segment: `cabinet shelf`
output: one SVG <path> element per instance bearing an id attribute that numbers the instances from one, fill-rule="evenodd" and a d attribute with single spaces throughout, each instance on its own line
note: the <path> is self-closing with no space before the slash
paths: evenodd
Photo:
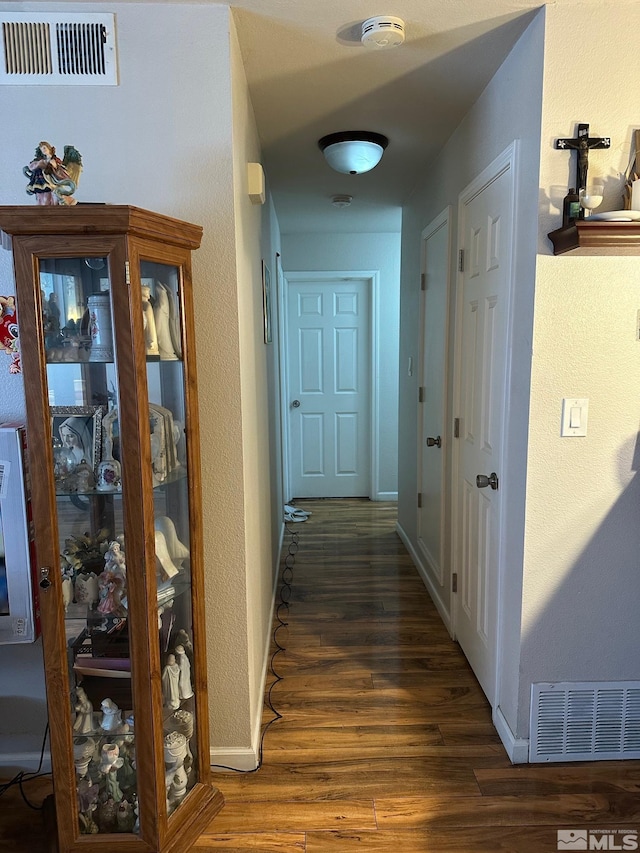
<path id="1" fill-rule="evenodd" d="M 110 491 L 93 489 L 86 491 L 67 491 L 56 489 L 56 498 L 66 498 L 83 500 L 94 497 L 106 498 L 111 497 L 122 499 L 123 494 L 120 489 Z M 153 487 L 154 491 L 160 491 L 176 483 L 187 479 L 187 471 L 185 467 L 181 467 L 168 473 L 166 477 L 162 482 L 154 483 Z"/>
<path id="2" fill-rule="evenodd" d="M 52 356 L 52 350 L 46 350 L 46 363 L 49 364 L 74 366 L 81 365 L 110 364 L 114 364 L 113 359 L 96 359 L 73 357 L 63 357 L 64 350 L 61 349 L 61 357 Z M 147 363 L 155 363 L 168 364 L 182 362 L 183 358 L 179 357 L 174 359 L 162 358 L 160 356 L 147 355 L 146 358 Z"/>
<path id="3" fill-rule="evenodd" d="M 578 220 L 569 226 L 552 231 L 547 235 L 553 244 L 555 256 L 570 252 L 575 255 L 631 255 L 640 254 L 640 222 L 600 221 Z"/>

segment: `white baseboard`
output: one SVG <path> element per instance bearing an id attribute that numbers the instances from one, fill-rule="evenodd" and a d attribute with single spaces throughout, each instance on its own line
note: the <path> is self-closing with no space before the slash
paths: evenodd
<path id="1" fill-rule="evenodd" d="M 414 548 L 411 541 L 399 522 L 396 522 L 396 531 L 407 549 L 442 619 L 450 635 L 452 634 L 451 614 L 442 599 L 418 553 Z"/>
<path id="2" fill-rule="evenodd" d="M 499 706 L 493 711 L 492 718 L 493 723 L 498 733 L 510 760 L 514 764 L 529 763 L 529 740 L 515 737 Z"/>
<path id="3" fill-rule="evenodd" d="M 251 771 L 256 769 L 258 765 L 258 759 L 259 751 L 253 748 L 210 748 L 210 763 L 214 772 L 235 771 Z"/>
<path id="4" fill-rule="evenodd" d="M 377 492 L 372 499 L 374 501 L 381 501 L 379 502 L 388 501 L 397 502 L 398 498 L 398 491 L 389 491 L 387 492 Z"/>

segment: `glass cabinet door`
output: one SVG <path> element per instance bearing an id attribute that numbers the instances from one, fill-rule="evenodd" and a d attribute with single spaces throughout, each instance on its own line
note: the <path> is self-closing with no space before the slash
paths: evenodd
<path id="1" fill-rule="evenodd" d="M 180 806 L 188 792 L 198 780 L 196 732 L 196 708 L 193 683 L 194 669 L 193 622 L 192 604 L 189 484 L 185 385 L 181 306 L 180 267 L 143 260 L 140 264 L 142 308 L 146 354 L 146 370 L 152 471 L 159 653 L 162 671 L 163 725 L 163 740 L 167 810 L 170 815 Z"/>
<path id="2" fill-rule="evenodd" d="M 120 391 L 114 353 L 111 289 L 108 258 L 99 257 L 78 258 L 40 258 L 41 332 L 45 350 L 47 392 L 53 453 L 59 563 L 62 580 L 62 601 L 68 658 L 72 734 L 79 834 L 138 832 L 138 795 L 136 761 L 136 732 L 128 612 L 127 554 L 124 513 L 127 496 L 123 493 L 117 423 L 115 417 Z"/>
<path id="3" fill-rule="evenodd" d="M 136 721 L 129 628 L 128 552 L 125 526 L 127 494 L 124 486 L 118 373 L 114 349 L 113 310 L 107 258 L 40 258 L 42 332 L 46 355 L 47 391 L 51 425 L 61 576 L 71 692 L 74 761 L 80 834 L 139 831 L 136 747 Z M 157 629 L 162 689 L 163 753 L 167 814 L 172 815 L 198 780 L 195 701 L 192 670 L 194 664 L 188 454 L 179 267 L 142 260 L 140 268 L 153 503 Z"/>

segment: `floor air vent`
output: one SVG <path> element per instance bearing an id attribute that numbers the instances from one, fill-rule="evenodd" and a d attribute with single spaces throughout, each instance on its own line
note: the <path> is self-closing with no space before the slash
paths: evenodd
<path id="1" fill-rule="evenodd" d="M 0 84 L 29 85 L 117 85 L 114 19 L 114 14 L 74 13 L 0 13 L 2 32 L 0 43 Z"/>
<path id="2" fill-rule="evenodd" d="M 532 685 L 530 762 L 542 762 L 626 759 L 640 759 L 640 682 L 587 682 L 583 683 L 540 683 Z"/>

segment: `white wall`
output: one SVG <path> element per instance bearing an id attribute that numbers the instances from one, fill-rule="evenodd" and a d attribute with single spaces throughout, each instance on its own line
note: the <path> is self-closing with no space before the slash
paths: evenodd
<path id="1" fill-rule="evenodd" d="M 501 477 L 505 509 L 504 537 L 507 554 L 503 590 L 505 606 L 502 616 L 505 654 L 501 662 L 499 706 L 514 728 L 518 686 L 520 590 L 522 557 L 529 378 L 535 266 L 534 250 L 537 224 L 538 174 L 543 38 L 543 14 L 539 14 L 526 30 L 475 105 L 471 109 L 416 188 L 403 211 L 401 303 L 400 365 L 405 366 L 411 356 L 416 364 L 419 356 L 420 290 L 420 238 L 422 230 L 449 204 L 453 205 L 452 233 L 457 234 L 457 202 L 460 191 L 514 140 L 518 140 L 519 169 L 516 190 L 518 222 L 515 250 L 516 282 L 513 307 L 515 318 L 511 373 L 511 401 L 506 436 L 507 447 L 506 468 Z M 399 524 L 415 552 L 419 552 L 417 545 L 417 372 L 410 378 L 400 369 L 400 395 Z M 445 582 L 442 592 L 445 607 L 450 608 L 449 582 Z M 452 418 L 456 415 L 451 409 L 447 414 L 447 435 L 452 436 Z M 452 258 L 451 281 L 456 282 L 455 258 Z M 447 579 L 452 568 L 447 560 Z"/>
<path id="2" fill-rule="evenodd" d="M 0 87 L 0 115 L 14 117 L 0 128 L 6 168 L 0 188 L 1 204 L 29 204 L 22 170 L 43 136 L 59 148 L 73 143 L 83 155 L 84 169 L 77 195 L 78 200 L 138 205 L 203 225 L 203 246 L 193 254 L 201 436 L 203 452 L 203 500 L 209 676 L 212 742 L 216 751 L 237 752 L 251 760 L 266 635 L 281 509 L 269 507 L 269 448 L 262 436 L 273 442 L 272 430 L 265 426 L 261 382 L 267 374 L 265 348 L 255 343 L 262 303 L 259 266 L 263 214 L 248 208 L 243 187 L 246 159 L 259 160 L 259 148 L 229 9 L 220 5 L 118 4 L 116 18 L 120 76 L 118 87 Z M 3 728 L 19 730 L 22 698 L 43 692 L 41 655 L 38 645 L 18 653 L 10 647 L 0 648 L 0 701 L 12 696 L 10 713 L 3 714 Z M 0 416 L 15 418 L 24 412 L 19 378 L 0 383 Z M 9 253 L 0 251 L 1 292 L 12 289 Z M 55 5 L 77 11 L 112 11 L 113 7 L 100 4 Z M 6 3 L 6 10 L 22 10 L 25 5 Z M 51 9 L 50 4 L 33 4 L 33 8 Z M 26 679 L 30 690 L 19 687 Z"/>
<path id="3" fill-rule="evenodd" d="M 264 325 L 261 259 L 265 260 L 275 281 L 275 252 L 279 249 L 277 220 L 271 201 L 263 207 L 252 203 L 248 197 L 247 162 L 260 162 L 260 146 L 237 36 L 233 26 L 231 48 L 231 61 L 233 101 L 233 140 L 237 273 L 237 293 L 241 380 L 241 398 L 243 478 L 246 562 L 245 566 L 246 608 L 237 608 L 244 619 L 248 648 L 248 684 L 252 731 L 248 764 L 256 767 L 262 710 L 275 577 L 278 555 L 279 534 L 283 526 L 279 478 L 270 461 L 273 455 L 277 460 L 278 436 L 269 399 L 269 390 L 273 383 L 273 355 L 277 350 L 277 334 L 273 334 L 275 343 L 267 346 L 264 341 Z M 223 624 L 227 614 L 212 602 Z M 225 702 L 221 711 L 227 717 L 231 709 Z M 220 761 L 227 761 L 223 754 Z"/>
<path id="4" fill-rule="evenodd" d="M 621 32 L 633 32 L 640 24 L 640 7 L 632 0 L 616 3 L 614 15 L 607 0 L 587 4 L 571 3 L 547 7 L 544 101 L 540 179 L 541 213 L 536 288 L 534 348 L 531 382 L 531 415 L 523 610 L 519 732 L 528 732 L 529 685 L 535 681 L 637 679 L 639 675 L 637 617 L 640 601 L 638 566 L 640 546 L 638 463 L 638 427 L 640 420 L 640 344 L 636 338 L 637 311 L 640 306 L 640 257 L 553 257 L 546 233 L 560 225 L 559 202 L 575 175 L 575 156 L 552 148 L 556 137 L 574 136 L 577 122 L 589 122 L 594 135 L 611 137 L 611 149 L 591 152 L 589 174 L 606 178 L 607 194 L 602 209 L 620 209 L 621 175 L 627 167 L 633 130 L 640 125 L 633 81 L 640 79 L 640 54 L 621 48 Z M 560 438 L 561 400 L 572 395 L 589 398 L 590 406 L 587 438 Z"/>
<path id="5" fill-rule="evenodd" d="M 378 493 L 383 499 L 391 500 L 397 497 L 398 429 L 397 414 L 398 382 L 400 234 L 395 233 L 341 233 L 284 234 L 282 238 L 283 265 L 285 272 L 369 270 L 378 270 L 380 275 L 379 334 L 378 410 L 375 414 L 379 426 Z"/>
<path id="6" fill-rule="evenodd" d="M 553 149 L 555 138 L 574 134 L 577 122 L 590 122 L 593 135 L 612 136 L 611 150 L 591 153 L 591 174 L 607 178 L 606 210 L 620 207 L 621 175 L 626 169 L 637 107 L 629 80 L 640 77 L 640 56 L 620 50 L 620 21 L 628 29 L 640 21 L 640 10 L 632 0 L 618 4 L 614 16 L 605 0 L 586 6 L 576 0 L 542 10 L 450 141 L 404 212 L 401 329 L 401 364 L 417 352 L 419 232 L 512 137 L 520 137 L 521 177 L 517 205 L 521 220 L 517 246 L 516 294 L 508 452 L 508 522 L 505 530 L 508 559 L 503 583 L 502 646 L 499 709 L 514 740 L 529 738 L 530 684 L 539 681 L 620 680 L 638 678 L 636 616 L 640 600 L 637 566 L 640 547 L 638 464 L 640 349 L 636 336 L 639 303 L 640 258 L 554 256 L 546 233 L 560 225 L 561 199 L 574 180 L 575 156 Z M 404 528 L 415 535 L 415 418 L 401 418 L 399 515 Z M 589 435 L 584 439 L 560 438 L 561 401 L 567 395 L 590 399 Z M 412 382 L 401 376 L 400 407 L 409 413 L 416 397 Z M 539 221 L 532 216 L 531 200 L 539 205 Z M 535 323 L 531 322 L 535 293 Z"/>

